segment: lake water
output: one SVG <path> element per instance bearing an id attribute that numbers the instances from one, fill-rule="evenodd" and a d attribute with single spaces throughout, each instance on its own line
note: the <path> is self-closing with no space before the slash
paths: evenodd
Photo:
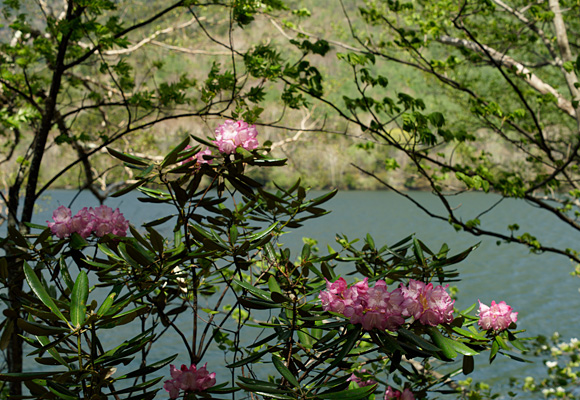
<path id="1" fill-rule="evenodd" d="M 447 242 L 453 255 L 481 241 L 480 247 L 458 266 L 462 281 L 456 283 L 460 294 L 455 306 L 461 310 L 480 300 L 488 305 L 493 300 L 504 300 L 518 312 L 518 327 L 527 329 L 529 336 L 541 334 L 550 335 L 557 330 L 566 339 L 579 336 L 578 311 L 580 305 L 579 280 L 568 275 L 574 267 L 566 257 L 548 254 L 532 255 L 522 245 L 496 245 L 496 239 L 474 237 L 464 233 L 458 233 L 446 222 L 430 218 L 407 200 L 392 192 L 366 192 L 350 191 L 340 193 L 325 206 L 332 211 L 330 215 L 307 222 L 305 226 L 283 237 L 283 241 L 292 249 L 301 249 L 303 236 L 317 239 L 322 253 L 328 244 L 333 245 L 336 233 L 344 233 L 351 239 L 371 233 L 377 245 L 392 244 L 413 233 L 435 251 Z M 538 209 L 518 200 L 505 200 L 494 211 L 482 217 L 482 227 L 507 233 L 507 225 L 516 222 L 521 226 L 520 232 L 531 232 L 544 244 L 561 248 L 574 246 L 577 242 L 577 233 L 560 225 L 557 220 Z M 493 384 L 496 391 L 507 387 L 508 375 L 523 379 L 527 375 L 539 376 L 546 370 L 540 361 L 530 364 L 518 363 L 499 356 L 491 366 L 485 356 L 476 358 L 476 370 L 471 376 L 476 380 L 484 380 Z M 114 208 L 119 207 L 126 217 L 135 225 L 163 216 L 172 209 L 165 206 L 139 203 L 135 195 L 131 194 L 121 198 L 108 200 L 106 204 Z M 494 204 L 500 197 L 479 193 L 468 193 L 448 199 L 465 219 L 471 219 Z M 70 191 L 53 191 L 42 198 L 34 218 L 36 222 L 44 224 L 58 205 L 70 206 L 70 202 L 75 193 Z M 409 194 L 434 212 L 444 211 L 435 197 L 429 193 L 417 192 Z M 151 361 L 183 351 L 169 335 L 166 344 L 157 354 L 152 354 Z M 73 213 L 84 206 L 98 206 L 96 200 L 88 193 L 82 193 L 72 205 Z M 214 353 L 205 360 L 213 371 L 225 373 L 222 353 Z M 186 363 L 187 359 L 178 357 L 174 363 Z M 313 192 L 308 196 L 317 196 L 320 192 Z"/>

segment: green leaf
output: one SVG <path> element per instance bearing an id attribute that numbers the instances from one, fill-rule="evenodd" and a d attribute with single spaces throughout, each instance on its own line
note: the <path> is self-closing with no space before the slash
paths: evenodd
<path id="1" fill-rule="evenodd" d="M 276 227 L 278 224 L 278 222 L 276 222 L 266 229 L 262 231 L 250 236 L 249 239 L 253 242 L 258 242 L 273 231 Z"/>
<path id="2" fill-rule="evenodd" d="M 145 180 L 138 180 L 138 181 L 127 186 L 117 191 L 110 196 L 112 197 L 119 197 L 134 190 L 142 185 L 147 181 Z M 149 166 L 152 167 L 152 166 L 153 165 Z"/>
<path id="3" fill-rule="evenodd" d="M 413 343 L 420 347 L 424 350 L 430 352 L 439 352 L 440 348 L 436 346 L 419 336 L 414 333 L 413 332 L 403 328 L 401 328 L 397 331 L 399 336 L 407 339 Z M 440 333 L 436 328 L 434 330 Z"/>
<path id="4" fill-rule="evenodd" d="M 499 344 L 494 340 L 491 347 L 489 360 L 490 364 L 492 363 L 496 356 L 499 350 Z"/>
<path id="5" fill-rule="evenodd" d="M 269 352 L 269 350 L 265 350 L 255 353 L 253 353 L 248 357 L 228 365 L 225 366 L 228 368 L 237 368 L 260 359 L 263 355 Z"/>
<path id="6" fill-rule="evenodd" d="M 55 348 L 48 348 L 47 350 L 50 355 L 62 365 L 68 368 L 69 369 L 71 369 L 67 362 L 65 361 Z M 36 336 L 37 339 L 41 345 L 45 347 L 52 343 L 46 336 Z"/>
<path id="7" fill-rule="evenodd" d="M 70 238 L 70 245 L 72 249 L 79 250 L 83 249 L 83 248 L 88 246 L 88 243 L 86 239 L 85 239 L 77 233 L 73 232 Z"/>
<path id="8" fill-rule="evenodd" d="M 233 282 L 238 285 L 250 292 L 250 293 L 263 300 L 265 300 L 269 301 L 270 299 L 270 293 L 264 290 L 259 289 L 246 282 L 234 279 Z"/>
<path id="9" fill-rule="evenodd" d="M 27 321 L 23 319 L 19 318 L 16 322 L 17 326 L 26 332 L 35 335 L 39 335 L 43 336 L 61 334 L 65 332 L 69 332 L 69 329 L 61 327 L 52 326 L 44 325 L 40 323 L 33 321 Z"/>
<path id="10" fill-rule="evenodd" d="M 280 293 L 282 293 L 281 289 L 277 282 L 275 277 L 274 276 L 270 276 L 270 277 L 268 280 L 268 285 L 271 292 Z"/>
<path id="11" fill-rule="evenodd" d="M 301 386 L 300 385 L 297 379 L 278 357 L 274 355 L 272 355 L 272 361 L 275 367 L 286 380 L 295 387 L 299 388 Z"/>
<path id="12" fill-rule="evenodd" d="M 123 285 L 116 285 L 111 291 L 109 294 L 98 309 L 96 314 L 100 317 L 101 317 L 107 313 L 113 304 L 114 301 L 122 289 Z"/>
<path id="13" fill-rule="evenodd" d="M 142 166 L 148 166 L 148 164 L 147 160 L 134 156 L 120 152 L 111 148 L 107 148 L 107 151 L 114 157 L 130 164 Z"/>
<path id="14" fill-rule="evenodd" d="M 70 326 L 69 323 L 65 317 L 61 312 L 52 299 L 33 270 L 25 260 L 23 267 L 26 279 L 30 287 L 36 295 L 53 313 Z"/>
<path id="15" fill-rule="evenodd" d="M 463 360 L 462 371 L 463 369 L 463 374 L 467 375 L 474 371 L 474 360 L 472 356 L 464 355 Z"/>
<path id="16" fill-rule="evenodd" d="M 505 350 L 510 350 L 510 348 L 508 344 L 505 341 L 500 335 L 498 335 L 495 337 L 495 341 L 499 344 L 498 345 Z"/>
<path id="17" fill-rule="evenodd" d="M 332 400 L 354 400 L 366 398 L 374 392 L 377 387 L 377 384 L 374 385 L 351 389 L 335 392 L 328 392 L 317 394 L 316 398 Z"/>
<path id="18" fill-rule="evenodd" d="M 82 326 L 86 318 L 86 303 L 88 298 L 89 284 L 87 274 L 81 270 L 75 282 L 71 296 L 71 304 L 70 308 L 71 320 L 72 325 L 78 329 Z"/>
<path id="19" fill-rule="evenodd" d="M 523 345 L 512 333 L 508 331 L 508 339 L 513 346 L 514 344 L 514 347 L 523 352 L 526 352 L 527 350 Z"/>
<path id="20" fill-rule="evenodd" d="M 440 337 L 436 343 L 439 347 L 440 343 L 446 350 L 442 349 L 445 355 L 445 351 L 449 351 L 450 353 L 455 352 L 465 355 L 471 356 L 479 354 L 479 352 L 469 347 L 463 343 L 453 339 L 444 336 L 439 333 Z M 435 328 L 433 328 L 433 331 L 439 331 Z M 449 358 L 454 358 L 453 356 Z"/>
<path id="21" fill-rule="evenodd" d="M 479 333 L 474 333 L 464 329 L 457 327 L 452 327 L 453 331 L 459 334 L 476 340 L 480 340 L 484 341 L 488 339 L 487 338 Z"/>
<path id="22" fill-rule="evenodd" d="M 54 375 L 62 374 L 67 371 L 53 371 L 51 372 L 36 372 L 14 373 L 0 373 L 0 381 L 7 382 L 17 382 L 28 381 L 36 379 L 42 379 Z"/>
<path id="23" fill-rule="evenodd" d="M 415 238 L 413 238 L 413 251 L 417 260 L 420 262 L 420 265 L 425 266 L 425 258 L 419 241 Z"/>
<path id="24" fill-rule="evenodd" d="M 75 393 L 71 391 L 63 385 L 51 380 L 47 380 L 46 382 L 49 390 L 58 396 L 59 399 L 68 400 L 78 400 L 80 399 Z"/>
<path id="25" fill-rule="evenodd" d="M 189 137 L 186 137 L 182 142 L 177 145 L 174 149 L 169 152 L 162 162 L 161 165 L 162 169 L 168 165 L 175 163 L 178 157 L 178 154 L 188 145 L 189 141 Z"/>

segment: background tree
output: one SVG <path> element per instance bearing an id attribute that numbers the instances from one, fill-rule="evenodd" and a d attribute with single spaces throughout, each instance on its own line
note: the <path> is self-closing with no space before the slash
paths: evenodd
<path id="1" fill-rule="evenodd" d="M 579 230 L 578 151 L 580 147 L 578 101 L 578 5 L 575 1 L 466 1 L 457 2 L 437 1 L 403 1 L 341 2 L 345 30 L 333 36 L 322 29 L 307 32 L 297 21 L 280 23 L 280 29 L 313 60 L 315 51 L 305 44 L 316 39 L 330 43 L 340 63 L 351 70 L 352 84 L 337 85 L 323 73 L 319 92 L 298 79 L 285 79 L 295 91 L 317 103 L 321 103 L 349 125 L 348 134 L 367 136 L 370 145 L 394 150 L 399 154 L 374 167 L 354 165 L 393 190 L 415 202 L 412 198 L 401 192 L 396 180 L 377 176 L 384 169 L 396 171 L 404 161 L 406 170 L 418 178 L 410 186 L 423 186 L 436 193 L 446 210 L 439 214 L 416 202 L 418 207 L 434 218 L 448 221 L 459 230 L 494 237 L 501 241 L 522 243 L 534 252 L 554 252 L 580 262 L 577 250 L 545 243 L 540 232 L 518 232 L 518 221 L 507 221 L 505 232 L 486 229 L 484 218 L 501 200 L 489 209 L 465 219 L 449 203 L 447 198 L 471 190 L 499 193 L 504 198 L 522 199 L 553 215 L 554 222 Z M 406 88 L 390 79 L 394 64 L 420 82 Z"/>

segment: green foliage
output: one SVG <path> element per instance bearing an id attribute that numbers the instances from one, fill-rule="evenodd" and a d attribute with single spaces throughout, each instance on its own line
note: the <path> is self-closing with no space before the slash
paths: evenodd
<path id="1" fill-rule="evenodd" d="M 211 163 L 197 164 L 188 160 L 201 146 L 188 147 L 188 137 L 156 162 L 109 148 L 109 153 L 134 171 L 137 181 L 115 195 L 139 189 L 142 203 L 173 205 L 174 211 L 162 219 L 143 223 L 143 228 L 131 227 L 131 237 L 108 236 L 83 238 L 76 233 L 62 239 L 52 237 L 48 228 L 35 226 L 40 232 L 25 236 L 13 229 L 3 241 L 18 247 L 12 256 L 21 260 L 31 293 L 23 301 L 24 315 L 15 319 L 39 364 L 58 364 L 55 370 L 30 373 L 2 373 L 3 380 L 25 382 L 32 395 L 50 398 L 88 398 L 103 396 L 154 398 L 160 387 L 160 372 L 179 355 L 151 361 L 150 348 L 162 345 L 166 332 L 174 332 L 182 339 L 183 357 L 200 361 L 209 349 L 222 350 L 235 379 L 226 384 L 224 375 L 218 377 L 219 385 L 207 391 L 217 397 L 240 389 L 267 398 L 364 399 L 377 392 L 377 384 L 361 387 L 346 380 L 367 354 L 383 355 L 377 359 L 388 376 L 396 372 L 405 376 L 416 394 L 434 390 L 447 378 L 428 374 L 415 381 L 403 358 L 436 359 L 446 363 L 462 357 L 464 374 L 474 370 L 470 357 L 491 348 L 493 358 L 499 353 L 518 359 L 506 351 L 509 343 L 524 351 L 512 332 L 482 334 L 474 328 L 477 319 L 464 310 L 451 322 L 434 327 L 410 321 L 396 331 L 368 330 L 322 308 L 316 294 L 345 267 L 374 282 L 381 279 L 394 286 L 412 279 L 443 284 L 459 277 L 453 266 L 465 259 L 475 247 L 451 256 L 446 245 L 436 252 L 415 237 L 408 237 L 392 245 L 380 245 L 368 234 L 361 247 L 344 235 L 337 236 L 338 249 L 320 255 L 315 239 L 306 239 L 297 258 L 279 241 L 283 234 L 327 213 L 323 206 L 335 196 L 336 190 L 311 199 L 299 181 L 291 187 L 268 191 L 244 173 L 247 167 L 281 166 L 286 160 L 268 158 L 260 149 L 211 156 Z M 142 328 L 131 337 L 106 345 L 101 334 L 137 321 Z M 173 239 L 162 237 L 156 226 L 171 220 Z M 255 341 L 242 345 L 241 338 L 257 327 L 264 332 Z M 195 327 L 192 340 L 181 332 L 185 320 Z M 101 301 L 94 301 L 96 288 L 109 292 Z M 254 367 L 264 363 L 272 366 L 266 371 Z M 8 284 L 6 274 L 2 274 L 2 285 Z M 263 309 L 269 312 L 267 319 L 260 316 Z M 201 298 L 211 299 L 204 307 Z M 123 375 L 115 372 L 124 365 Z M 502 346 L 493 352 L 495 342 Z M 200 143 L 215 146 L 200 138 Z"/>

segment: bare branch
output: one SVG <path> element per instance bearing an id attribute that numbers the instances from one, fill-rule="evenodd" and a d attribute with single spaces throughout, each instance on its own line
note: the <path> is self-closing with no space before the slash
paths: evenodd
<path id="1" fill-rule="evenodd" d="M 523 13 L 523 9 L 519 11 L 509 6 L 500 0 L 493 0 L 493 2 L 505 10 L 513 15 L 517 18 L 523 23 L 531 30 L 537 34 L 543 42 L 554 61 L 557 66 L 562 66 L 562 60 L 558 57 L 553 45 L 550 39 L 548 39 L 544 31 L 536 25 L 534 21 L 530 21 Z"/>
<path id="2" fill-rule="evenodd" d="M 463 47 L 484 55 L 486 50 L 496 63 L 508 68 L 514 69 L 517 75 L 521 77 L 526 83 L 541 94 L 550 94 L 556 97 L 558 108 L 566 112 L 570 117 L 576 118 L 576 111 L 572 105 L 573 104 L 554 88 L 542 80 L 522 64 L 510 57 L 490 47 L 483 44 L 477 44 L 469 40 L 456 38 L 445 35 L 443 35 L 437 39 L 441 43 L 457 47 Z"/>
<path id="3" fill-rule="evenodd" d="M 558 0 L 550 0 L 549 2 L 550 10 L 554 13 L 554 17 L 553 21 L 560 53 L 564 62 L 569 62 L 573 60 L 567 35 L 566 27 L 564 23 Z M 577 76 L 573 70 L 568 71 L 563 68 L 563 72 L 571 94 L 574 100 L 579 100 L 579 89 L 574 85 L 578 83 Z M 578 128 L 580 129 L 580 106 L 577 109 L 577 120 Z"/>
<path id="4" fill-rule="evenodd" d="M 105 55 L 117 55 L 130 53 L 138 49 L 146 44 L 151 42 L 160 35 L 167 34 L 179 29 L 183 29 L 195 23 L 196 21 L 194 17 L 188 21 L 182 24 L 175 26 L 171 26 L 167 28 L 162 30 L 158 30 L 148 37 L 143 39 L 134 45 L 125 49 L 114 50 L 110 50 L 102 52 Z M 201 20 L 205 19 L 205 17 L 199 19 Z"/>
<path id="5" fill-rule="evenodd" d="M 342 42 L 337 41 L 324 38 L 322 36 L 307 32 L 301 29 L 295 28 L 287 28 L 290 30 L 299 34 L 314 38 L 318 40 L 324 40 L 329 43 L 348 50 L 356 52 L 363 53 L 367 51 L 367 50 L 360 48 L 355 47 Z M 269 15 L 265 15 L 270 21 L 282 35 L 288 39 L 292 39 L 282 28 L 275 19 Z"/>
<path id="6" fill-rule="evenodd" d="M 284 139 L 279 141 L 272 144 L 270 150 L 273 150 L 278 147 L 282 147 L 289 143 L 297 142 L 302 134 L 306 131 L 311 130 L 317 123 L 317 121 L 312 121 L 308 125 L 306 124 L 310 118 L 315 107 L 312 110 L 302 109 L 303 117 L 301 121 L 301 129 L 296 132 L 293 137 Z"/>
<path id="7" fill-rule="evenodd" d="M 201 55 L 225 55 L 230 56 L 232 52 L 222 51 L 210 51 L 194 49 L 185 48 L 171 45 L 153 40 L 152 39 L 151 44 L 171 50 L 188 54 Z"/>

